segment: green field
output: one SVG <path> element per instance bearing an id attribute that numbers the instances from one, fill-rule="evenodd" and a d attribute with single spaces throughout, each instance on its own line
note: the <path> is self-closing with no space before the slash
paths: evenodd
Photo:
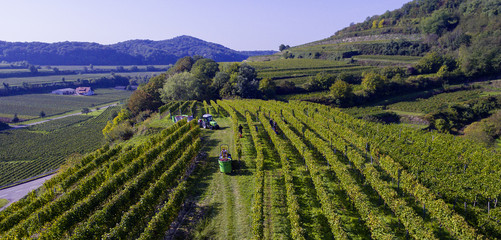
<path id="1" fill-rule="evenodd" d="M 95 89 L 95 95 L 91 96 L 72 96 L 49 94 L 30 94 L 0 97 L 0 114 L 5 117 L 10 117 L 17 113 L 19 117 L 24 116 L 38 117 L 40 112 L 44 111 L 47 116 L 59 114 L 75 110 L 79 110 L 86 107 L 87 108 L 108 103 L 125 100 L 130 96 L 132 92 L 112 89 Z"/>
<path id="2" fill-rule="evenodd" d="M 89 74 L 84 74 L 62 75 L 41 76 L 37 77 L 22 77 L 4 78 L 0 78 L 0 83 L 4 83 L 8 84 L 11 86 L 22 86 L 24 83 L 37 84 L 45 83 L 62 82 L 63 77 L 67 82 L 74 82 L 78 80 L 78 79 L 83 80 L 87 80 L 96 79 L 104 77 L 109 77 L 113 76 L 109 73 L 91 73 Z M 160 74 L 163 72 L 124 72 L 115 74 L 117 75 L 134 78 L 135 77 L 142 78 L 155 76 Z M 3 88 L 3 84 L 0 87 Z"/>

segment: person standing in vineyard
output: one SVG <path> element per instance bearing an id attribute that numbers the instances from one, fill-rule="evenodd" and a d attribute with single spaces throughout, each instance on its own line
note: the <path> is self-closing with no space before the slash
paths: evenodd
<path id="1" fill-rule="evenodd" d="M 242 138 L 242 133 L 243 127 L 239 124 L 238 130 L 240 135 L 240 138 Z"/>

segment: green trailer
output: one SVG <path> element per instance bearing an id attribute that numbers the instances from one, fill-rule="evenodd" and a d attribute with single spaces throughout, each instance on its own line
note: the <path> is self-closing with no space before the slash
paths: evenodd
<path id="1" fill-rule="evenodd" d="M 224 144 L 220 146 L 220 155 L 218 160 L 220 171 L 220 172 L 225 173 L 231 173 L 232 169 L 232 162 L 231 155 L 229 152 L 229 146 L 226 144 Z"/>

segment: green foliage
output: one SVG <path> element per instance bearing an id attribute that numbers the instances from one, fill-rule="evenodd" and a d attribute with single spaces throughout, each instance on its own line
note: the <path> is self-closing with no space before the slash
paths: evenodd
<path id="1" fill-rule="evenodd" d="M 450 106 L 446 109 L 429 114 L 425 117 L 430 121 L 430 127 L 438 129 L 441 126 L 436 126 L 438 125 L 448 123 L 450 127 L 446 128 L 442 128 L 443 130 L 447 129 L 451 131 L 458 131 L 467 125 L 482 118 L 489 116 L 492 112 L 494 110 L 501 108 L 501 104 L 498 98 L 490 97 L 485 97 L 487 98 L 476 99 L 459 104 L 454 104 Z"/>
<path id="2" fill-rule="evenodd" d="M 378 73 L 374 72 L 370 71 L 372 72 L 365 72 L 363 75 L 362 84 L 362 88 L 366 93 L 370 94 L 374 94 L 379 91 L 383 90 L 387 82 L 387 78 L 384 76 Z"/>
<path id="3" fill-rule="evenodd" d="M 417 69 L 423 74 L 433 73 L 437 73 L 441 68 L 442 66 L 446 66 L 446 69 L 441 70 L 444 71 L 452 71 L 456 69 L 457 67 L 457 63 L 452 57 L 446 56 L 443 55 L 436 52 L 431 52 L 426 55 L 422 58 L 421 59 L 416 66 Z"/>
<path id="4" fill-rule="evenodd" d="M 191 73 L 195 75 L 198 78 L 206 82 L 215 77 L 216 73 L 219 72 L 219 65 L 215 61 L 211 59 L 204 58 L 195 62 L 193 66 L 192 65 Z"/>
<path id="5" fill-rule="evenodd" d="M 172 75 L 177 73 L 188 72 L 190 71 L 194 63 L 195 62 L 193 58 L 189 56 L 185 56 L 185 57 L 178 59 L 174 66 L 168 70 L 168 74 Z"/>
<path id="6" fill-rule="evenodd" d="M 381 19 L 378 23 L 378 28 L 383 28 L 384 27 L 385 19 Z"/>
<path id="7" fill-rule="evenodd" d="M 160 91 L 161 93 L 161 97 L 164 102 L 168 102 L 174 100 L 184 100 L 182 101 L 200 99 L 202 92 L 203 88 L 202 81 L 193 74 L 188 72 L 181 72 L 183 73 L 178 73 L 168 78 L 165 83 L 163 87 Z"/>
<path id="8" fill-rule="evenodd" d="M 423 32 L 429 34 L 436 34 L 440 35 L 446 31 L 452 30 L 458 23 L 457 17 L 452 14 L 446 9 L 442 9 L 433 12 L 430 16 L 426 18 L 421 22 L 420 26 Z"/>
<path id="9" fill-rule="evenodd" d="M 311 76 L 309 80 L 305 85 L 306 90 L 311 91 L 316 91 L 328 89 L 334 82 L 336 78 L 336 76 L 325 72 L 321 72 L 312 77 Z"/>
<path id="10" fill-rule="evenodd" d="M 344 81 L 340 80 L 336 80 L 334 84 L 330 87 L 330 93 L 333 99 L 338 99 L 342 106 L 345 102 L 350 102 L 354 96 L 352 86 Z"/>
<path id="11" fill-rule="evenodd" d="M 108 121 L 106 125 L 102 130 L 102 133 L 106 139 L 111 142 L 120 139 L 126 140 L 133 136 L 131 134 L 132 129 L 130 125 L 131 113 L 128 109 L 122 108 L 120 112 L 114 117 L 112 121 Z M 127 138 L 123 139 L 122 137 Z"/>
<path id="12" fill-rule="evenodd" d="M 272 99 L 275 97 L 276 93 L 276 86 L 275 82 L 270 79 L 266 78 L 259 81 L 259 90 L 262 94 L 265 99 Z"/>
<path id="13" fill-rule="evenodd" d="M 471 124 L 467 126 L 464 130 L 464 137 L 478 143 L 483 143 L 487 147 L 495 147 L 495 140 L 501 136 L 501 111 L 497 111 L 489 117 L 480 121 Z"/>
<path id="14" fill-rule="evenodd" d="M 128 109 L 132 112 L 133 115 L 139 114 L 137 113 L 148 110 L 155 110 L 156 106 L 157 106 L 155 97 L 149 94 L 142 89 L 137 89 L 137 90 L 133 92 L 129 99 L 127 103 L 127 104 Z"/>

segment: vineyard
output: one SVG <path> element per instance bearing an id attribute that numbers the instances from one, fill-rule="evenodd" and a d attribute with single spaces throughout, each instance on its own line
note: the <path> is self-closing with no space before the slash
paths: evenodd
<path id="1" fill-rule="evenodd" d="M 91 108 L 91 107 L 113 102 L 125 100 L 131 95 L 131 91 L 124 91 L 112 89 L 96 89 L 95 92 L 96 95 L 90 96 L 57 95 L 53 94 L 30 94 L 0 97 L 0 114 L 13 116 L 16 112 L 19 116 L 38 117 L 41 111 L 42 111 L 48 116 L 59 114 L 76 110 L 80 110 L 83 108 Z"/>
<path id="2" fill-rule="evenodd" d="M 258 73 L 258 78 L 269 78 L 278 81 L 291 81 L 298 85 L 300 85 L 306 82 L 308 78 L 322 72 L 326 73 L 335 74 L 343 72 L 352 73 L 360 73 L 373 67 L 362 66 L 341 61 L 333 61 L 313 59 L 282 59 L 280 60 L 261 62 L 249 62 L 251 66 L 255 67 Z"/>
<path id="3" fill-rule="evenodd" d="M 501 212 L 497 202 L 500 196 L 499 179 L 501 172 L 501 155 L 459 138 L 434 132 L 421 132 L 396 125 L 384 125 L 356 119 L 335 109 L 316 104 L 297 101 L 283 102 L 255 100 L 225 100 L 205 102 L 173 102 L 161 108 L 161 112 L 200 112 L 214 114 L 222 130 L 201 130 L 195 121 L 181 121 L 151 136 L 140 144 L 106 146 L 84 157 L 76 164 L 59 173 L 40 189 L 0 213 L 0 236 L 7 239 L 23 238 L 58 239 L 137 239 L 187 238 L 194 239 L 480 239 L 501 239 Z M 229 144 L 234 161 L 232 174 L 219 173 L 217 162 L 219 144 Z M 208 158 L 200 157 L 196 157 L 199 152 L 208 152 Z M 238 132 L 240 125 L 244 131 L 241 137 Z"/>
<path id="4" fill-rule="evenodd" d="M 72 154 L 84 154 L 95 150 L 102 146 L 104 140 L 101 130 L 109 119 L 115 112 L 119 111 L 119 107 L 109 107 L 97 117 L 82 116 L 74 116 L 47 122 L 24 129 L 5 130 L 0 132 L 0 169 L 0 186 L 8 185 L 20 180 L 46 173 L 59 168 L 60 165 L 64 163 L 65 159 Z"/>

